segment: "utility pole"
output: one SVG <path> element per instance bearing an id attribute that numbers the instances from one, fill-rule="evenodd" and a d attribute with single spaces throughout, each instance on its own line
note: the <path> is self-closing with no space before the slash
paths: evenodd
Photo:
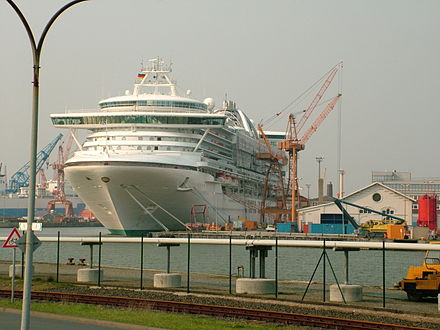
<path id="1" fill-rule="evenodd" d="M 23 299 L 21 325 L 21 330 L 28 330 L 30 327 L 30 306 L 32 278 L 33 246 L 33 236 L 32 227 L 35 211 L 36 166 L 37 158 L 38 117 L 39 105 L 39 85 L 40 57 L 44 40 L 50 28 L 58 17 L 66 10 L 76 4 L 87 0 L 75 0 L 65 5 L 55 13 L 45 27 L 37 43 L 31 28 L 26 19 L 16 4 L 11 0 L 6 0 L 15 11 L 24 25 L 30 41 L 33 57 L 33 94 L 32 111 L 31 134 L 30 163 L 29 196 L 27 215 L 27 220 L 25 260 L 25 269 L 23 289 Z"/>

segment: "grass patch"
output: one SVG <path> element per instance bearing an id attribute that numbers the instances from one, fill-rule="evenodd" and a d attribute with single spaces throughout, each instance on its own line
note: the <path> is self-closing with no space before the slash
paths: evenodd
<path id="1" fill-rule="evenodd" d="M 36 302 L 32 302 L 30 310 L 34 311 L 96 319 L 140 325 L 154 327 L 183 330 L 198 329 L 214 330 L 229 329 L 309 329 L 305 327 L 288 327 L 255 321 L 242 321 L 222 319 L 206 316 L 191 315 L 185 314 L 144 310 L 115 308 L 100 306 L 81 304 L 49 303 Z M 21 300 L 11 303 L 9 299 L 0 299 L 0 307 L 21 309 Z"/>

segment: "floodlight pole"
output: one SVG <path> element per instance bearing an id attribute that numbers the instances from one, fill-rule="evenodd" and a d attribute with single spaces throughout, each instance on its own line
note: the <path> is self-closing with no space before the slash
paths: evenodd
<path id="1" fill-rule="evenodd" d="M 30 306 L 32 278 L 33 245 L 32 239 L 33 235 L 32 230 L 32 226 L 35 209 L 36 164 L 37 156 L 38 117 L 39 97 L 39 81 L 40 57 L 44 40 L 50 28 L 58 17 L 66 10 L 76 4 L 87 0 L 75 0 L 65 5 L 55 13 L 45 27 L 41 35 L 37 45 L 32 31 L 25 17 L 15 3 L 11 0 L 6 0 L 15 11 L 24 25 L 30 41 L 33 55 L 33 94 L 32 111 L 31 134 L 30 163 L 29 194 L 27 216 L 27 220 L 25 262 L 25 269 L 23 289 L 23 302 L 22 307 L 21 330 L 28 330 L 30 327 Z"/>

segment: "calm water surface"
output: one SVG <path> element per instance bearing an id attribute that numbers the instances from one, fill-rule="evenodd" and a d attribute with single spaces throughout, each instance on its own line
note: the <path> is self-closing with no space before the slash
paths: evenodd
<path id="1" fill-rule="evenodd" d="M 306 248 L 292 248 L 280 247 L 278 251 L 278 279 L 309 281 L 321 255 L 322 249 Z M 351 284 L 368 285 L 382 285 L 382 251 L 363 251 L 349 252 L 350 274 L 350 280 Z M 191 245 L 190 267 L 192 272 L 196 272 L 229 275 L 229 246 L 203 245 Z M 101 253 L 101 265 L 110 266 L 139 268 L 141 262 L 140 258 L 141 248 L 140 243 L 103 243 Z M 390 287 L 406 275 L 407 267 L 421 264 L 424 253 L 412 251 L 386 251 L 386 285 Z M 49 236 L 56 237 L 59 230 L 61 237 L 66 236 L 87 237 L 110 234 L 104 227 L 83 227 L 81 228 L 46 228 L 41 232 L 35 234 L 40 237 Z M 166 248 L 159 247 L 155 244 L 144 244 L 144 268 L 166 270 Z M 62 243 L 60 245 L 60 262 L 65 263 L 68 258 L 85 258 L 86 262 L 90 262 L 90 248 L 79 243 Z M 187 271 L 187 244 L 171 248 L 171 269 L 175 271 Z M 34 261 L 56 263 L 57 243 L 44 242 L 34 253 Z M 232 246 L 232 258 L 233 272 L 236 273 L 238 265 L 244 265 L 246 277 L 249 269 L 249 253 L 243 246 Z M 345 278 L 345 253 L 328 250 L 329 259 L 339 281 L 343 282 Z M 275 278 L 275 248 L 273 248 L 266 259 L 266 277 Z M 0 248 L 0 260 L 12 260 L 12 249 Z M 334 283 L 334 278 L 328 261 L 326 267 L 326 280 Z M 317 281 L 322 281 L 322 260 L 313 278 Z M 0 228 L 0 237 L 7 236 L 12 229 Z M 94 263 L 98 263 L 98 246 L 94 250 Z"/>

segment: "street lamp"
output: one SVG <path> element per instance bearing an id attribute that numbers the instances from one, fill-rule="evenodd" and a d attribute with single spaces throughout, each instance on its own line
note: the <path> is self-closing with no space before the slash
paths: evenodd
<path id="1" fill-rule="evenodd" d="M 54 14 L 45 27 L 37 44 L 32 31 L 25 17 L 15 3 L 11 0 L 6 0 L 10 6 L 14 9 L 22 22 L 25 28 L 29 38 L 33 55 L 33 96 L 32 111 L 31 134 L 30 163 L 29 192 L 29 196 L 27 216 L 27 220 L 25 260 L 25 269 L 23 289 L 23 301 L 21 325 L 21 330 L 26 330 L 30 328 L 30 301 L 31 295 L 32 273 L 33 247 L 32 240 L 33 238 L 32 225 L 35 209 L 35 195 L 36 173 L 37 145 L 38 128 L 39 82 L 40 57 L 44 40 L 50 28 L 58 17 L 66 10 L 76 4 L 87 0 L 75 0 L 65 5 Z"/>

